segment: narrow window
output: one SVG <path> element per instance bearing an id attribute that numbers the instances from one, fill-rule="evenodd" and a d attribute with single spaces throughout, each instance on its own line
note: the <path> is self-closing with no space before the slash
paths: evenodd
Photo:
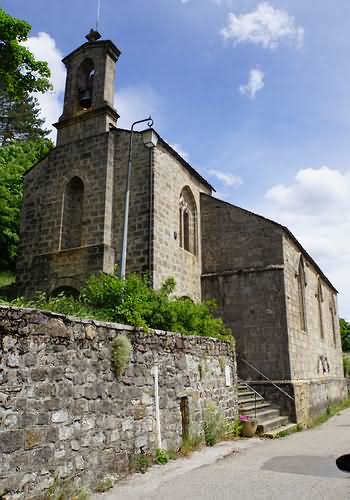
<path id="1" fill-rule="evenodd" d="M 331 318 L 332 330 L 334 346 L 336 347 L 337 345 L 337 340 L 336 342 L 337 336 L 336 317 L 336 307 L 335 303 L 334 296 L 332 296 L 330 304 L 330 312 Z"/>
<path id="2" fill-rule="evenodd" d="M 179 213 L 179 242 L 181 248 L 183 245 L 183 220 L 182 209 L 180 206 Z"/>
<path id="3" fill-rule="evenodd" d="M 83 182 L 77 177 L 73 177 L 68 183 L 65 189 L 63 203 L 62 233 L 61 246 L 62 249 L 67 249 L 81 246 L 82 223 L 84 188 Z"/>
<path id="4" fill-rule="evenodd" d="M 323 318 L 322 307 L 323 299 L 323 295 L 321 281 L 322 280 L 318 279 L 317 293 L 316 298 L 317 296 L 318 307 L 319 317 L 319 321 L 320 333 L 321 339 L 324 339 L 324 335 Z"/>
<path id="5" fill-rule="evenodd" d="M 300 327 L 302 331 L 306 332 L 307 330 L 306 311 L 305 294 L 306 280 L 303 260 L 300 256 L 297 278 L 298 284 L 298 291 L 299 313 Z"/>
<path id="6" fill-rule="evenodd" d="M 188 211 L 185 211 L 183 215 L 183 231 L 184 235 L 183 248 L 188 251 L 190 251 L 190 222 L 189 215 Z"/>
<path id="7" fill-rule="evenodd" d="M 180 197 L 179 220 L 179 232 L 180 234 L 179 243 L 181 247 L 195 255 L 197 254 L 197 210 L 195 200 L 192 192 L 187 185 L 182 191 Z"/>

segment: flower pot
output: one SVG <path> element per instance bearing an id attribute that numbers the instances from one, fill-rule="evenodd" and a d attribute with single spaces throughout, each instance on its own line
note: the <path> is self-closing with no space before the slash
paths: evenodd
<path id="1" fill-rule="evenodd" d="M 254 436 L 256 432 L 257 428 L 257 422 L 252 420 L 253 421 L 244 421 L 243 424 L 242 431 L 242 435 L 243 437 L 247 437 L 249 438 Z"/>

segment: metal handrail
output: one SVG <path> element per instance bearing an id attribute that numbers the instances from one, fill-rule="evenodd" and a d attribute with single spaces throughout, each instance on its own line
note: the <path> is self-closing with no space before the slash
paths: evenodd
<path id="1" fill-rule="evenodd" d="M 257 416 L 256 413 L 257 409 L 256 408 L 257 400 L 257 396 L 263 399 L 265 398 L 245 381 L 238 379 L 239 383 L 245 385 L 248 389 L 254 393 L 254 416 L 255 420 Z"/>
<path id="2" fill-rule="evenodd" d="M 242 361 L 255 371 L 258 373 L 267 380 L 276 388 L 283 394 L 293 401 L 296 399 L 281 388 L 270 379 L 263 373 L 253 365 L 243 358 L 241 356 L 240 359 Z"/>

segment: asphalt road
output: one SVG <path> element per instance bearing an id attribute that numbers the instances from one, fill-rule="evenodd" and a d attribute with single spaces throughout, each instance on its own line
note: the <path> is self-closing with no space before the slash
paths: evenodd
<path id="1" fill-rule="evenodd" d="M 350 500 L 350 475 L 338 470 L 335 464 L 336 457 L 350 452 L 350 410 L 346 410 L 318 428 L 297 433 L 284 438 L 273 440 L 254 439 L 242 441 L 237 444 L 225 444 L 210 450 L 195 454 L 189 459 L 181 459 L 164 466 L 156 467 L 144 475 L 138 474 L 116 485 L 114 489 L 104 494 L 94 496 L 95 500 L 256 500 Z"/>

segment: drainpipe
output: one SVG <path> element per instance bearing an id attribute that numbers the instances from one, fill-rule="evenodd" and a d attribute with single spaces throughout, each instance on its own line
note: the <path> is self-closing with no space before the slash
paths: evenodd
<path id="1" fill-rule="evenodd" d="M 155 364 L 152 369 L 152 374 L 154 377 L 154 394 L 155 406 L 156 440 L 156 448 L 162 449 L 161 432 L 160 418 L 159 397 L 159 367 Z"/>

